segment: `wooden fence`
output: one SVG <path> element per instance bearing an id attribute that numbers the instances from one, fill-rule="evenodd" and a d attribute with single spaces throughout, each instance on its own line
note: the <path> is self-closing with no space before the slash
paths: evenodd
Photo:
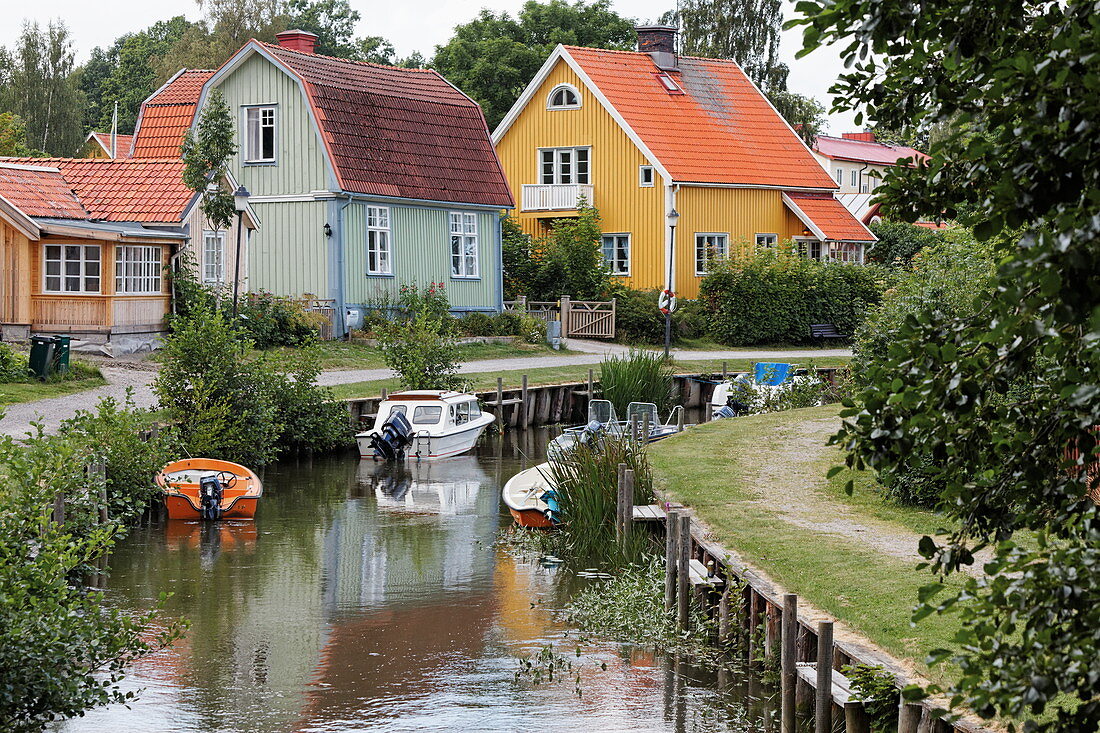
<path id="1" fill-rule="evenodd" d="M 523 313 L 547 322 L 561 320 L 563 337 L 610 339 L 614 338 L 616 323 L 616 298 L 609 301 L 578 301 L 564 295 L 557 301 L 529 301 L 522 295 L 517 300 L 504 302 L 505 311 Z"/>

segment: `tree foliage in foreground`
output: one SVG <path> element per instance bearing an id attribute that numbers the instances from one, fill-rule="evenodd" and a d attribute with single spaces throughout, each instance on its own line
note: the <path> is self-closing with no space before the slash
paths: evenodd
<path id="1" fill-rule="evenodd" d="M 1037 730 L 1097 730 L 1100 720 L 1100 508 L 1086 497 L 1087 475 L 1079 469 L 1100 454 L 1095 426 L 1100 425 L 1100 176 L 1100 27 L 1093 2 L 986 2 L 979 8 L 964 0 L 932 0 L 918 5 L 898 0 L 804 0 L 799 3 L 807 51 L 823 43 L 839 44 L 850 69 L 835 86 L 839 109 L 863 107 L 873 124 L 893 129 L 921 128 L 955 118 L 951 132 L 930 144 L 931 161 L 916 168 L 894 167 L 878 192 L 899 216 L 953 217 L 964 208 L 978 220 L 974 233 L 983 241 L 1001 232 L 1013 238 L 996 275 L 992 294 L 975 303 L 972 315 L 953 316 L 930 303 L 903 321 L 886 358 L 867 369 L 870 384 L 848 410 L 838 440 L 849 449 L 849 464 L 889 472 L 912 456 L 929 457 L 929 469 L 944 485 L 939 505 L 958 525 L 951 534 L 922 540 L 920 548 L 935 573 L 947 575 L 975 563 L 974 551 L 985 546 L 993 555 L 978 578 L 962 572 L 951 589 L 933 583 L 922 593 L 916 619 L 935 612 L 957 612 L 961 623 L 955 651 L 933 651 L 930 662 L 952 657 L 962 673 L 949 689 L 954 703 Z M 1016 537 L 1025 530 L 1035 539 L 1023 542 Z"/>

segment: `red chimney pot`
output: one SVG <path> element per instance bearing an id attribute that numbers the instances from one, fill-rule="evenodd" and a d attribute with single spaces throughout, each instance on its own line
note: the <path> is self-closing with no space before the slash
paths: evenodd
<path id="1" fill-rule="evenodd" d="M 868 131 L 863 132 L 853 132 L 843 133 L 842 136 L 845 139 L 867 142 L 876 142 L 875 133 Z"/>
<path id="2" fill-rule="evenodd" d="M 317 35 L 300 29 L 292 29 L 278 33 L 275 37 L 279 46 L 292 50 L 312 54 L 314 51 L 318 37 Z"/>

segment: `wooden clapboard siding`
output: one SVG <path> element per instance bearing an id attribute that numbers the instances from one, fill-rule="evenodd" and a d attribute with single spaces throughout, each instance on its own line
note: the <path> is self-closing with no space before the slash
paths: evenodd
<path id="1" fill-rule="evenodd" d="M 31 251 L 31 242 L 28 237 L 4 221 L 0 219 L 0 322 L 12 324 L 29 324 L 31 320 L 31 294 L 25 274 L 30 269 Z"/>
<path id="2" fill-rule="evenodd" d="M 168 296 L 117 296 L 113 301 L 112 325 L 117 327 L 132 326 L 162 326 L 166 314 L 170 305 L 170 300 Z"/>
<path id="3" fill-rule="evenodd" d="M 335 297 L 330 288 L 331 281 L 329 269 L 331 238 L 325 236 L 324 226 L 328 221 L 327 204 L 323 201 L 304 201 L 306 202 L 252 203 L 263 225 L 252 236 L 247 255 L 248 259 L 249 287 L 252 291 L 264 290 L 280 295 L 299 297 L 306 293 L 325 298 Z"/>

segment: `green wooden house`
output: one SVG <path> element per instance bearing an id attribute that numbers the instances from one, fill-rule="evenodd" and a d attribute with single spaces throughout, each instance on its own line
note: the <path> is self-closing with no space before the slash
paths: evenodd
<path id="1" fill-rule="evenodd" d="M 406 283 L 444 283 L 454 312 L 497 311 L 502 307 L 501 211 L 514 205 L 479 106 L 435 71 L 391 67 L 314 55 L 315 35 L 298 30 L 278 34 L 276 45 L 250 41 L 198 87 L 196 98 L 160 98 L 162 102 L 179 104 L 178 117 L 192 125 L 213 89 L 220 89 L 238 122 L 239 150 L 232 163 L 232 173 L 251 194 L 250 203 L 265 225 L 248 241 L 249 287 L 290 296 L 310 295 L 335 300 L 335 333 L 353 327 L 359 314 Z M 149 108 L 135 133 L 135 152 L 156 132 L 154 120 L 173 118 L 173 112 Z"/>

